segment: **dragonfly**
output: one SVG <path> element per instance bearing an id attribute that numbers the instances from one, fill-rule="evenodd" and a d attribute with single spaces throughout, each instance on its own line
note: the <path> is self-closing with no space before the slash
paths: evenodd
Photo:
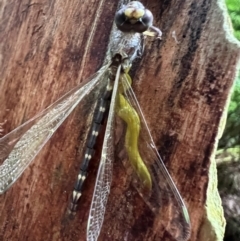
<path id="1" fill-rule="evenodd" d="M 87 241 L 94 241 L 98 239 L 103 222 L 111 186 L 114 160 L 114 135 L 116 119 L 121 120 L 125 129 L 124 142 L 123 146 L 124 150 L 123 166 L 130 177 L 132 184 L 154 215 L 158 217 L 164 216 L 164 220 L 158 221 L 171 236 L 175 240 L 184 241 L 189 239 L 191 227 L 188 211 L 179 193 L 158 152 L 137 98 L 131 86 L 132 80 L 129 74 L 133 61 L 141 56 L 143 51 L 143 36 L 152 36 L 156 38 L 161 38 L 161 31 L 153 25 L 153 16 L 150 10 L 146 9 L 143 4 L 137 1 L 131 1 L 126 4 L 122 4 L 116 14 L 111 34 L 107 53 L 103 66 L 91 77 L 86 81 L 68 92 L 54 103 L 31 119 L 18 127 L 0 139 L 0 158 L 4 160 L 0 167 L 0 195 L 8 190 L 17 180 L 66 118 L 72 113 L 76 106 L 80 105 L 87 99 L 95 109 L 89 114 L 92 122 L 86 143 L 86 147 L 68 210 L 68 215 L 74 215 L 77 210 L 77 205 L 82 194 L 83 185 L 87 176 L 89 163 L 94 155 L 96 145 L 100 130 L 107 115 L 107 120 L 100 161 L 87 226 Z"/>

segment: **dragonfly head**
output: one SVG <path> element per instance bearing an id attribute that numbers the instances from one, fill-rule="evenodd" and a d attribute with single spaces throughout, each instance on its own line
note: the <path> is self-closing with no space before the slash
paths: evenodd
<path id="1" fill-rule="evenodd" d="M 143 6 L 140 2 L 136 1 L 133 1 L 125 5 L 116 13 L 115 18 L 115 22 L 119 30 L 123 32 L 136 32 L 140 33 L 145 32 L 151 25 L 152 27 L 153 20 L 153 16 L 151 12 Z"/>

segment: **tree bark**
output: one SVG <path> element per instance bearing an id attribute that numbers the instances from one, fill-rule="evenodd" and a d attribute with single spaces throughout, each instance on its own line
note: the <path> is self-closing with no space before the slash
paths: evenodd
<path id="1" fill-rule="evenodd" d="M 214 157 L 219 135 L 219 125 L 228 101 L 236 72 L 236 65 L 239 58 L 239 44 L 231 37 L 223 4 L 215 0 L 165 1 L 143 0 L 143 4 L 152 11 L 155 18 L 154 24 L 163 31 L 162 41 L 147 40 L 144 54 L 134 67 L 132 75 L 135 81 L 133 85 L 159 151 L 188 208 L 192 224 L 191 241 L 222 240 L 225 222 L 217 189 L 216 172 Z M 69 90 L 98 70 L 103 62 L 115 12 L 119 1 L 104 0 L 98 1 L 55 1 L 39 0 L 38 2 L 9 0 L 1 3 L 0 28 L 0 62 L 1 90 L 0 101 L 1 105 L 0 120 L 3 124 L 4 135 L 9 132 L 45 108 Z M 97 170 L 97 157 L 93 162 L 80 204 L 80 208 L 74 220 L 67 224 L 63 222 L 69 200 L 81 160 L 79 157 L 83 147 L 83 134 L 79 129 L 86 117 L 77 110 L 68 118 L 19 179 L 5 194 L 0 196 L 0 240 L 22 241 L 33 240 L 86 240 L 86 226 Z M 142 220 L 134 220 L 134 225 L 140 225 L 141 232 L 133 232 L 127 238 L 119 231 L 125 220 L 116 220 L 116 213 L 107 213 L 107 221 L 103 224 L 100 240 L 170 240 L 163 231 Z M 124 207 L 114 207 L 114 200 L 119 199 L 126 188 L 113 176 L 113 188 L 109 201 L 113 208 L 123 211 Z M 137 196 L 134 203 L 127 203 L 132 209 L 135 204 L 141 202 L 141 198 Z"/>

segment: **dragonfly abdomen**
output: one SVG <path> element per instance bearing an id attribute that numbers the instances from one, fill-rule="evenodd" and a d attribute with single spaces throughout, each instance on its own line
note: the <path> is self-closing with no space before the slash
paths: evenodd
<path id="1" fill-rule="evenodd" d="M 75 214 L 77 209 L 78 202 L 81 197 L 82 193 L 82 189 L 83 185 L 88 173 L 88 169 L 89 163 L 93 157 L 95 152 L 95 144 L 96 146 L 98 136 L 102 126 L 104 120 L 108 112 L 112 91 L 112 85 L 111 80 L 108 80 L 108 84 L 105 91 L 103 95 L 98 101 L 93 118 L 89 134 L 87 139 L 85 152 L 83 158 L 82 162 L 80 166 L 79 175 L 78 173 L 77 179 L 75 183 L 70 204 L 68 208 L 68 212 L 71 214 Z"/>

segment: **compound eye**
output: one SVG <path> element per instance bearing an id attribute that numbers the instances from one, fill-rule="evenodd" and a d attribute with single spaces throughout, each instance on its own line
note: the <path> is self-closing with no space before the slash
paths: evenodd
<path id="1" fill-rule="evenodd" d="M 141 20 L 144 25 L 149 27 L 152 26 L 153 22 L 153 16 L 152 12 L 147 9 L 146 8 L 145 13 Z"/>
<path id="2" fill-rule="evenodd" d="M 144 8 L 142 4 L 140 5 L 131 4 L 127 5 L 123 8 L 118 11 L 115 16 L 115 22 L 119 30 L 123 31 L 124 32 L 137 32 L 141 33 L 145 31 L 151 26 L 152 26 L 153 19 L 153 15 L 152 14 L 149 10 Z"/>

